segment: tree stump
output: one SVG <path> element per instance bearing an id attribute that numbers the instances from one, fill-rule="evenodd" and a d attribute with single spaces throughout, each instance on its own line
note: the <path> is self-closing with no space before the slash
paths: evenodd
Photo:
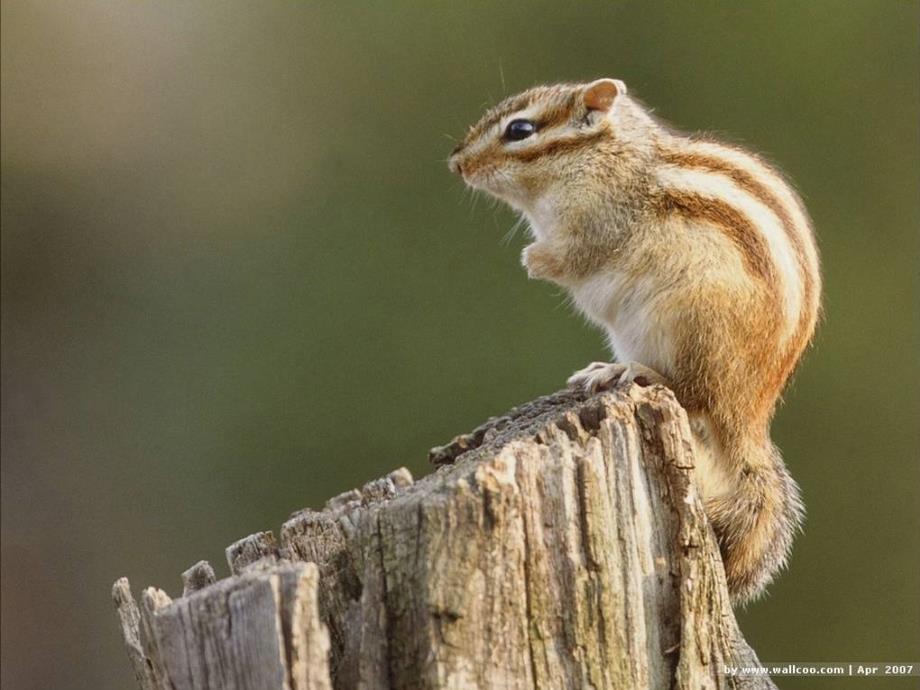
<path id="1" fill-rule="evenodd" d="M 594 397 L 570 390 L 534 400 L 429 453 L 438 470 L 415 483 L 405 468 L 331 499 L 322 511 L 302 510 L 283 523 L 278 541 L 269 531 L 252 535 L 226 549 L 232 575 L 217 582 L 210 566 L 202 562 L 183 573 L 184 594 L 175 601 L 153 587 L 144 591 L 139 608 L 124 577 L 115 584 L 114 594 L 129 655 L 141 689 L 250 688 L 254 690 L 496 688 L 508 689 L 613 688 L 775 688 L 767 677 L 740 679 L 723 674 L 724 666 L 756 666 L 758 660 L 741 636 L 729 602 L 718 547 L 692 483 L 693 458 L 687 417 L 667 388 L 630 386 Z"/>

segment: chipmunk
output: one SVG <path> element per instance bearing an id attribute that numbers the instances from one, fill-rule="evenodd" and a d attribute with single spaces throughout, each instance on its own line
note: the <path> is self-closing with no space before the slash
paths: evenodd
<path id="1" fill-rule="evenodd" d="M 663 384 L 671 388 L 689 416 L 695 444 L 695 480 L 721 549 L 730 595 L 735 605 L 756 598 L 786 562 L 793 537 L 804 516 L 799 491 L 769 436 L 770 423 L 782 391 L 813 334 L 820 307 L 821 280 L 814 234 L 802 202 L 781 175 L 759 158 L 734 146 L 676 132 L 653 118 L 618 79 L 600 79 L 591 83 L 540 86 L 509 98 L 487 112 L 451 154 L 448 166 L 471 186 L 503 200 L 527 220 L 533 240 L 521 257 L 529 275 L 565 287 L 578 309 L 605 331 L 618 363 L 596 362 L 575 373 L 567 383 L 594 392 L 620 383 Z"/>

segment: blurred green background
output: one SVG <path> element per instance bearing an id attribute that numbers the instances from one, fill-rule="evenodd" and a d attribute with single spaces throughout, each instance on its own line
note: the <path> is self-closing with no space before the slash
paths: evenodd
<path id="1" fill-rule="evenodd" d="M 826 320 L 775 424 L 774 435 L 803 490 L 810 515 L 787 574 L 739 620 L 762 660 L 916 660 L 920 655 L 920 504 L 918 245 L 920 172 L 918 2 L 552 2 L 452 3 L 46 2 L 11 0 L 2 4 L 2 683 L 11 688 L 133 688 L 108 594 L 119 575 L 179 592 L 178 572 L 202 557 L 222 566 L 224 545 L 401 465 L 424 475 L 427 449 L 518 403 L 560 387 L 571 371 L 605 355 L 602 338 L 566 307 L 558 288 L 529 281 L 517 262 L 523 234 L 502 242 L 515 219 L 505 208 L 471 201 L 443 163 L 448 151 L 487 104 L 536 83 L 615 76 L 679 128 L 711 130 L 769 155 L 795 179 L 817 223 L 826 275 Z M 915 680 L 780 680 L 783 688 L 915 687 Z"/>

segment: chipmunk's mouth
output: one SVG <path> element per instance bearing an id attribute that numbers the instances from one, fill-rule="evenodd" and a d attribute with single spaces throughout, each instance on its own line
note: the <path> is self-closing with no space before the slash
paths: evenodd
<path id="1" fill-rule="evenodd" d="M 495 188 L 497 181 L 494 168 L 490 166 L 476 166 L 469 161 L 459 160 L 452 160 L 450 164 L 450 169 L 461 176 L 466 184 L 474 188 L 486 191 L 496 191 Z"/>
<path id="2" fill-rule="evenodd" d="M 490 161 L 483 161 L 476 156 L 466 155 L 461 146 L 448 158 L 448 167 L 454 173 L 460 175 L 466 184 L 471 188 L 482 191 L 502 199 L 510 192 L 508 175 L 503 174 L 501 169 Z"/>

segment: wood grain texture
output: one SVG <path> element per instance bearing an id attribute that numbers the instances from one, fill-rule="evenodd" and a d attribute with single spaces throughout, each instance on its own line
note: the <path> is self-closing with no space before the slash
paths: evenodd
<path id="1" fill-rule="evenodd" d="M 691 481 L 693 462 L 687 417 L 667 389 L 632 387 L 593 397 L 570 391 L 536 399 L 430 452 L 437 471 L 415 483 L 404 468 L 330 500 L 324 509 L 298 511 L 282 526 L 277 544 L 269 532 L 252 535 L 227 549 L 233 576 L 209 585 L 208 569 L 198 563 L 185 577 L 197 583 L 175 602 L 158 590 L 146 589 L 139 615 L 125 579 L 116 584 L 116 600 L 129 653 L 141 688 L 325 688 L 350 689 L 455 688 L 551 689 L 562 688 L 775 688 L 769 678 L 734 680 L 721 674 L 722 665 L 756 665 L 756 657 L 741 636 L 730 606 L 717 545 Z"/>

